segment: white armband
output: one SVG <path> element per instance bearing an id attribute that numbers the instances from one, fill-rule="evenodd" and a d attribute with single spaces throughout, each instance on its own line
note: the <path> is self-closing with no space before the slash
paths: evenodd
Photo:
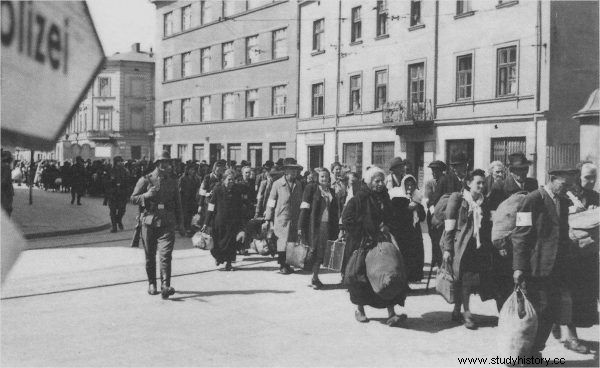
<path id="1" fill-rule="evenodd" d="M 300 209 L 310 209 L 310 204 L 307 202 L 305 202 L 303 201 L 300 206 Z"/>
<path id="2" fill-rule="evenodd" d="M 207 196 L 208 194 L 206 190 L 204 189 L 200 189 L 199 194 L 201 196 Z"/>
<path id="3" fill-rule="evenodd" d="M 208 211 L 214 211 L 215 205 L 213 203 L 209 203 L 208 206 Z"/>
<path id="4" fill-rule="evenodd" d="M 445 231 L 451 231 L 455 229 L 456 227 L 456 220 L 454 219 L 448 219 L 444 221 Z"/>
<path id="5" fill-rule="evenodd" d="M 516 226 L 532 226 L 532 217 L 531 212 L 517 212 L 516 221 Z"/>
<path id="6" fill-rule="evenodd" d="M 269 199 L 267 203 L 267 207 L 269 207 L 274 208 L 276 205 L 276 201 L 272 199 Z"/>

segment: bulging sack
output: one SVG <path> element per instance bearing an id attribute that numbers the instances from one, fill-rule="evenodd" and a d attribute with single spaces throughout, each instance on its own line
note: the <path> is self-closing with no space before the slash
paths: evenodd
<path id="1" fill-rule="evenodd" d="M 385 300 L 392 300 L 406 289 L 407 281 L 403 258 L 397 246 L 387 240 L 383 242 L 378 242 L 376 246 L 367 252 L 365 263 L 366 267 L 367 277 L 375 293 Z"/>
<path id="2" fill-rule="evenodd" d="M 212 250 L 214 246 L 214 243 L 212 238 L 210 235 L 200 231 L 197 231 L 192 238 L 192 242 L 194 247 L 205 250 Z"/>
<path id="3" fill-rule="evenodd" d="M 500 312 L 498 324 L 498 340 L 499 356 L 510 356 L 514 358 L 518 356 L 529 355 L 534 343 L 538 327 L 538 322 L 537 315 L 532 304 L 528 300 L 526 296 L 520 288 L 516 288 L 504 304 Z"/>

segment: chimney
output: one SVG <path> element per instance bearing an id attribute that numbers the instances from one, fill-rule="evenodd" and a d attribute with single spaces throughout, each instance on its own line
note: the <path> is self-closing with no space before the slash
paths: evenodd
<path id="1" fill-rule="evenodd" d="M 133 43 L 131 47 L 131 50 L 135 52 L 140 52 L 140 43 Z"/>

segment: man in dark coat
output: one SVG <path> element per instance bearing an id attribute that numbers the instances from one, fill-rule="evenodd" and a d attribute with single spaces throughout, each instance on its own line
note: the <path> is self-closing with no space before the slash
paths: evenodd
<path id="1" fill-rule="evenodd" d="M 71 204 L 74 204 L 76 198 L 77 200 L 77 205 L 81 205 L 81 198 L 85 192 L 86 180 L 87 175 L 86 170 L 84 166 L 84 162 L 81 156 L 77 156 L 75 164 L 72 166 L 71 175 Z"/>
<path id="2" fill-rule="evenodd" d="M 561 290 L 566 289 L 570 275 L 569 268 L 571 255 L 568 218 L 569 208 L 569 202 L 566 196 L 566 191 L 574 182 L 577 171 L 571 168 L 562 168 L 557 170 L 550 171 L 550 180 L 545 187 L 536 190 L 528 194 L 518 211 L 516 222 L 517 226 L 511 237 L 513 248 L 513 279 L 515 284 L 527 290 L 527 294 L 535 309 L 538 317 L 538 328 L 531 354 L 539 358 L 552 328 L 553 323 L 559 319 L 560 313 Z"/>
<path id="3" fill-rule="evenodd" d="M 146 270 L 149 284 L 148 292 L 151 296 L 157 294 L 156 283 L 156 254 L 158 250 L 160 261 L 161 293 L 163 300 L 176 292 L 170 285 L 171 275 L 171 262 L 175 239 L 175 231 L 176 227 L 182 234 L 182 214 L 177 182 L 172 175 L 172 166 L 169 152 L 164 151 L 157 161 L 155 171 L 139 179 L 131 197 L 132 203 L 140 206 L 142 229 L 141 237 L 144 246 L 146 261 Z"/>
<path id="4" fill-rule="evenodd" d="M 531 192 L 539 188 L 537 180 L 533 178 L 528 178 L 527 176 L 531 162 L 527 160 L 524 153 L 519 152 L 509 155 L 509 174 L 505 180 L 495 182 L 492 186 L 489 196 L 489 202 L 491 210 L 495 211 L 502 202 L 513 194 L 522 191 Z"/>
<path id="5" fill-rule="evenodd" d="M 206 214 L 208 204 L 208 200 L 215 186 L 220 182 L 222 174 L 225 172 L 226 161 L 222 159 L 215 161 L 211 174 L 204 177 L 199 190 L 199 203 L 198 212 L 203 218 Z"/>
<path id="6" fill-rule="evenodd" d="M 444 194 L 448 194 L 456 192 L 462 192 L 466 185 L 465 182 L 465 178 L 467 174 L 468 166 L 468 158 L 464 152 L 459 152 L 454 154 L 450 158 L 450 164 L 451 170 L 447 171 L 447 173 L 440 178 L 433 193 L 429 199 L 428 206 L 435 206 L 439 200 Z"/>
<path id="7" fill-rule="evenodd" d="M 441 231 L 436 231 L 432 223 L 432 219 L 434 207 L 431 203 L 431 199 L 437 187 L 437 186 L 447 167 L 445 163 L 436 159 L 428 165 L 432 172 L 433 178 L 425 183 L 424 190 L 424 196 L 427 200 L 427 223 L 432 245 L 432 267 L 435 265 L 441 265 L 442 256 L 441 249 L 439 245 L 441 235 Z"/>
<path id="8" fill-rule="evenodd" d="M 13 208 L 14 187 L 13 189 L 11 172 L 12 154 L 8 151 L 3 150 L 1 154 L 1 206 L 6 212 L 9 218 L 12 212 Z"/>
<path id="9" fill-rule="evenodd" d="M 183 215 L 183 226 L 189 236 L 191 232 L 191 221 L 193 216 L 197 211 L 198 206 L 196 198 L 200 186 L 200 182 L 196 172 L 197 172 L 197 168 L 195 164 L 188 164 L 185 170 L 185 174 L 179 179 L 179 188 L 182 205 Z"/>
<path id="10" fill-rule="evenodd" d="M 129 179 L 130 175 L 123 165 L 124 162 L 121 156 L 115 156 L 113 160 L 113 167 L 104 178 L 104 185 L 105 199 L 104 204 L 109 206 L 111 222 L 112 225 L 111 232 L 117 232 L 117 225 L 121 231 L 123 229 L 122 219 L 125 213 L 127 203 L 130 192 L 129 185 L 130 181 Z"/>

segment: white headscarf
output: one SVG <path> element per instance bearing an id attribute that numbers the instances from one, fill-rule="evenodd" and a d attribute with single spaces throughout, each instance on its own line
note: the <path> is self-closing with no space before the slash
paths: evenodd
<path id="1" fill-rule="evenodd" d="M 404 176 L 399 187 L 395 187 L 389 190 L 390 198 L 400 197 L 409 199 L 409 201 L 413 201 L 420 204 L 422 199 L 422 196 L 416 185 L 417 182 L 413 175 L 408 174 Z M 415 189 L 410 197 L 406 192 L 405 186 L 405 182 L 408 178 L 412 178 L 415 183 Z M 418 210 L 414 208 L 413 213 L 413 226 L 420 222 L 419 219 Z"/>
<path id="2" fill-rule="evenodd" d="M 470 192 L 466 188 L 463 191 L 463 197 L 467 202 L 469 206 L 469 214 L 473 214 L 474 234 L 477 244 L 477 249 L 481 248 L 481 242 L 479 232 L 481 226 L 482 218 L 482 212 L 481 205 L 483 202 L 483 195 L 478 200 L 474 200 Z"/>

